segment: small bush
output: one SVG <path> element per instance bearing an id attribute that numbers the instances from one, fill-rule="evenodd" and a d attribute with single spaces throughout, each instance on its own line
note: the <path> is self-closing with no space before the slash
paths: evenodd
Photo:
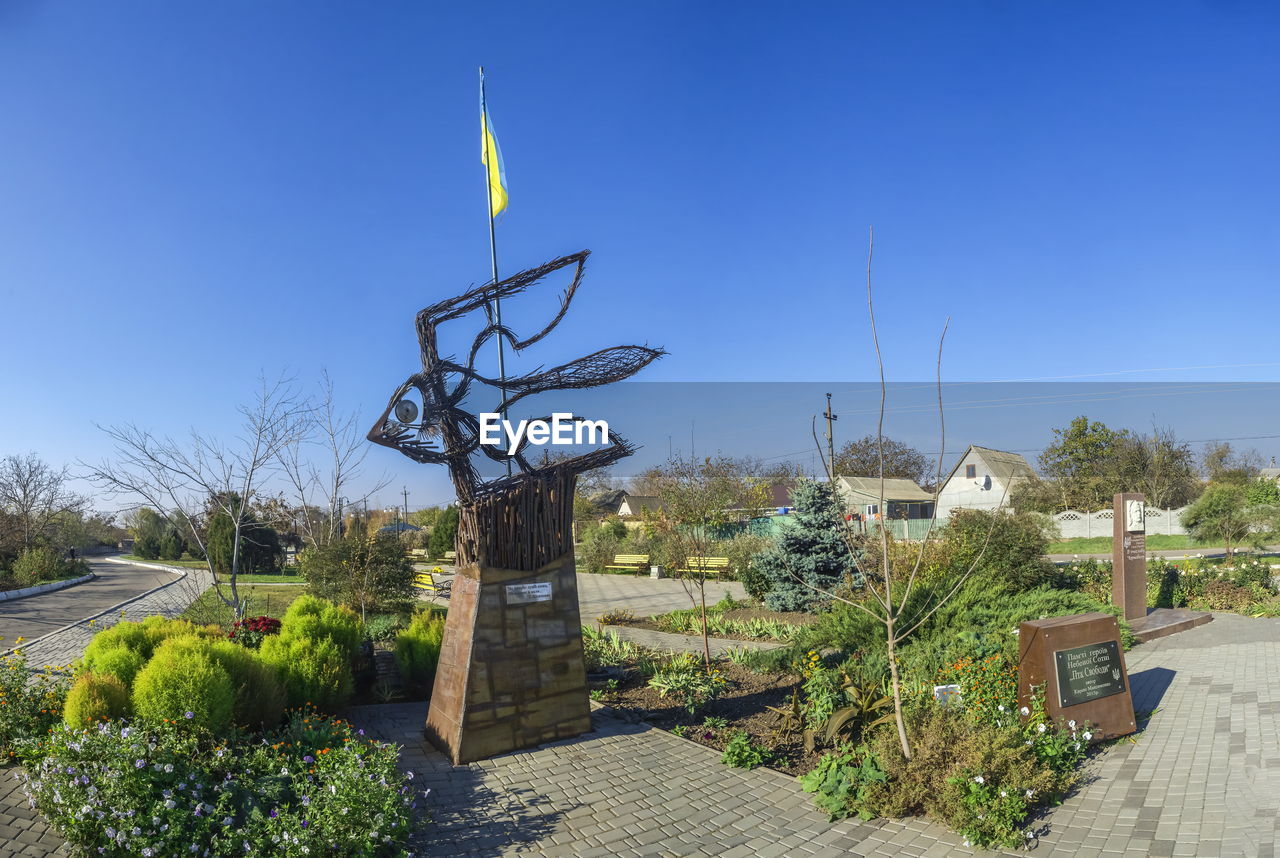
<path id="1" fill-rule="evenodd" d="M 349 661 L 355 657 L 365 636 L 365 629 L 358 615 L 352 609 L 309 595 L 302 595 L 292 603 L 281 621 L 280 632 L 281 636 L 317 639 L 328 639 L 334 642 Z"/>
<path id="2" fill-rule="evenodd" d="M 431 688 L 438 663 L 445 625 L 445 616 L 431 610 L 416 615 L 407 628 L 396 636 L 395 657 L 403 679 L 410 687 L 420 692 L 425 692 Z"/>
<path id="3" fill-rule="evenodd" d="M 50 671 L 29 671 L 24 656 L 11 655 L 0 658 L 0 715 L 0 764 L 7 763 L 23 740 L 43 737 L 60 719 L 67 688 L 66 678 Z"/>
<path id="4" fill-rule="evenodd" d="M 260 658 L 266 664 L 274 668 L 284 688 L 288 703 L 292 708 L 310 703 L 323 710 L 333 711 L 346 703 L 352 693 L 354 681 L 349 657 L 330 638 L 314 639 L 281 634 L 265 639 L 259 651 Z"/>
<path id="5" fill-rule="evenodd" d="M 399 631 L 403 629 L 405 625 L 400 615 L 395 613 L 371 614 L 366 623 L 366 633 L 371 641 L 388 641 L 393 640 Z"/>
<path id="6" fill-rule="evenodd" d="M 280 722 L 286 706 L 285 692 L 274 668 L 264 663 L 255 652 L 230 641 L 216 641 L 208 644 L 208 652 L 212 659 L 227 672 L 233 689 L 234 701 L 232 719 L 237 725 L 256 729 L 271 728 Z"/>
<path id="7" fill-rule="evenodd" d="M 50 547 L 36 546 L 24 549 L 13 562 L 11 569 L 16 584 L 18 588 L 28 587 L 60 577 L 64 571 L 64 564 L 58 553 Z"/>
<path id="8" fill-rule="evenodd" d="M 596 672 L 606 667 L 622 665 L 640 658 L 642 650 L 635 643 L 622 639 L 615 631 L 603 631 L 593 626 L 583 626 L 582 635 L 584 654 L 584 665 L 587 672 Z"/>
<path id="9" fill-rule="evenodd" d="M 635 615 L 633 610 L 622 608 L 615 608 L 609 610 L 602 614 L 597 618 L 597 622 L 601 625 L 611 625 L 624 624 L 634 620 Z"/>
<path id="10" fill-rule="evenodd" d="M 689 715 L 693 715 L 702 707 L 729 688 L 730 683 L 720 670 L 712 668 L 709 672 L 696 657 L 686 653 L 673 658 L 668 664 L 656 671 L 649 681 L 649 686 L 655 688 L 664 697 L 674 697 Z"/>
<path id="11" fill-rule="evenodd" d="M 772 759 L 772 754 L 766 749 L 757 745 L 753 742 L 749 733 L 744 730 L 736 730 L 728 741 L 721 757 L 721 762 L 732 767 L 750 769 L 766 764 Z"/>
<path id="12" fill-rule="evenodd" d="M 85 673 L 79 676 L 68 692 L 63 710 L 63 717 L 66 724 L 73 728 L 82 729 L 98 723 L 103 720 L 123 717 L 129 714 L 130 700 L 127 687 L 118 677 L 109 674 Z"/>
<path id="13" fill-rule="evenodd" d="M 146 660 L 140 652 L 122 646 L 118 646 L 96 653 L 91 665 L 87 665 L 89 669 L 99 674 L 112 676 L 119 680 L 126 688 L 131 688 L 137 673 L 142 669 Z"/>
<path id="14" fill-rule="evenodd" d="M 167 720 L 206 729 L 216 733 L 225 731 L 232 721 L 234 705 L 234 689 L 227 671 L 206 654 L 198 651 L 194 645 L 183 640 L 163 651 L 157 653 L 136 676 L 132 697 L 134 710 L 140 719 L 153 723 L 161 723 Z"/>

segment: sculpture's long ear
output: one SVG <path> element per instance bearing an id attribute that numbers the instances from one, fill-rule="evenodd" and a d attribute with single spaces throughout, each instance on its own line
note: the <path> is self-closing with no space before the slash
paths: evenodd
<path id="1" fill-rule="evenodd" d="M 429 342 L 434 346 L 434 328 L 443 322 L 458 318 L 477 309 L 483 308 L 496 298 L 507 298 L 520 293 L 546 276 L 562 268 L 576 264 L 577 268 L 574 279 L 562 300 L 561 309 L 551 323 L 534 337 L 513 345 L 518 349 L 533 343 L 550 332 L 563 317 L 581 279 L 586 258 L 591 253 L 588 249 L 550 261 L 535 268 L 521 272 L 496 284 L 489 283 L 472 289 L 458 296 L 430 306 L 419 312 L 416 319 L 416 326 L 421 344 L 425 350 Z"/>
<path id="2" fill-rule="evenodd" d="M 562 321 L 581 282 L 584 274 L 585 264 L 589 251 L 585 251 L 562 259 L 567 260 L 576 260 L 576 268 L 571 282 L 562 295 L 560 309 L 549 323 L 539 332 L 523 340 L 513 343 L 513 347 L 517 350 L 521 350 L 539 341 L 548 334 Z"/>

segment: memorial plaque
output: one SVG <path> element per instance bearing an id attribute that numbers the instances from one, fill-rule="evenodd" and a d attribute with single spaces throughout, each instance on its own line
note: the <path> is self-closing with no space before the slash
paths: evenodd
<path id="1" fill-rule="evenodd" d="M 505 586 L 507 605 L 515 605 L 549 601 L 552 597 L 552 586 L 550 582 L 539 582 L 537 583 L 509 584 Z"/>
<path id="2" fill-rule="evenodd" d="M 1133 620 L 1145 617 L 1147 613 L 1146 586 L 1145 499 L 1141 493 L 1119 493 L 1114 496 L 1113 511 L 1113 547 L 1112 602 L 1122 609 L 1125 620 Z"/>
<path id="3" fill-rule="evenodd" d="M 1033 690 L 1043 690 L 1046 715 L 1061 724 L 1071 720 L 1088 725 L 1094 742 L 1132 733 L 1137 729 L 1117 619 L 1111 615 L 1097 612 L 1023 622 L 1018 629 L 1020 646 L 1018 692 L 1019 706 L 1030 706 Z"/>
<path id="4" fill-rule="evenodd" d="M 1074 706 L 1104 697 L 1124 692 L 1126 687 L 1118 642 L 1105 641 L 1100 643 L 1054 652 L 1060 705 L 1064 707 Z"/>

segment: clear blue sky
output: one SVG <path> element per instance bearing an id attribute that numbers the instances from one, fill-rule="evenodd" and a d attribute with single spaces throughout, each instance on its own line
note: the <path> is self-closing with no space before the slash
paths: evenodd
<path id="1" fill-rule="evenodd" d="M 929 378 L 941 320 L 953 316 L 945 375 L 954 380 L 1027 379 L 1167 367 L 1220 367 L 1129 376 L 1151 380 L 1275 380 L 1279 240 L 1280 8 L 1266 2 L 801 4 L 677 3 L 160 2 L 64 3 L 6 0 L 0 4 L 0 282 L 3 286 L 0 452 L 33 450 L 58 463 L 107 453 L 93 422 L 224 429 L 258 373 L 290 369 L 308 381 L 327 366 L 344 404 L 372 417 L 417 361 L 412 313 L 489 275 L 477 113 L 476 66 L 489 69 L 490 106 L 510 177 L 512 205 L 497 227 L 504 272 L 585 247 L 595 250 L 586 287 L 570 317 L 531 360 L 550 363 L 618 342 L 649 341 L 672 353 L 641 376 L 650 381 L 863 381 L 874 374 L 862 293 L 867 225 L 876 226 L 878 310 L 892 380 Z M 411 504 L 437 499 L 444 479 L 379 449 L 370 460 L 411 487 Z M 546 308 L 511 308 L 514 324 L 526 327 Z M 1222 435 L 1256 431 L 1233 414 Z M 1048 427 L 1038 427 L 1023 446 L 1043 444 Z"/>

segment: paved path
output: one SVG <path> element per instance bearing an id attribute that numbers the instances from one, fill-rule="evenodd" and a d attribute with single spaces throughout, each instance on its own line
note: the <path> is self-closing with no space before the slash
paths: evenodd
<path id="1" fill-rule="evenodd" d="M 121 602 L 173 580 L 175 576 L 167 571 L 102 560 L 91 560 L 89 564 L 92 572 L 97 576 L 94 580 L 65 589 L 11 601 L 0 602 L 0 649 L 8 648 L 20 636 L 33 640 L 76 621 L 93 616 Z"/>
<path id="2" fill-rule="evenodd" d="M 686 609 L 693 606 L 683 584 L 677 579 L 653 579 L 641 576 L 577 573 L 581 618 L 584 625 L 593 623 L 598 616 L 611 608 L 628 608 L 638 617 L 647 617 L 678 609 Z M 734 582 L 708 581 L 706 586 L 708 606 L 718 601 L 727 593 L 737 600 L 746 598 L 742 584 Z"/>
<path id="3" fill-rule="evenodd" d="M 749 772 L 723 767 L 714 751 L 643 725 L 631 725 L 594 714 L 595 731 L 583 737 L 454 769 L 421 739 L 426 703 L 354 709 L 351 718 L 382 737 L 405 745 L 404 761 L 432 791 L 426 802 L 433 821 L 420 836 L 415 855 L 679 856 L 946 856 L 975 854 L 946 828 L 918 819 L 828 824 L 793 780 L 763 769 Z M 1280 814 L 1280 620 L 1253 620 L 1220 613 L 1211 624 L 1137 648 L 1128 657 L 1136 709 L 1160 709 L 1135 743 L 1121 742 L 1089 764 L 1090 783 L 1036 825 L 1044 832 L 1034 855 L 1090 858 L 1182 856 L 1274 858 Z"/>
<path id="4" fill-rule="evenodd" d="M 1225 557 L 1225 548 L 1203 547 L 1192 548 L 1151 550 L 1146 553 L 1148 557 L 1155 556 L 1170 559 L 1181 559 L 1185 557 L 1221 558 Z M 1114 557 L 1111 551 L 1098 553 L 1058 553 L 1045 555 L 1053 562 L 1067 562 L 1088 559 L 1110 560 Z M 1280 562 L 1280 557 L 1273 556 L 1280 552 L 1280 545 L 1269 545 L 1264 547 L 1263 558 L 1272 563 Z"/>

